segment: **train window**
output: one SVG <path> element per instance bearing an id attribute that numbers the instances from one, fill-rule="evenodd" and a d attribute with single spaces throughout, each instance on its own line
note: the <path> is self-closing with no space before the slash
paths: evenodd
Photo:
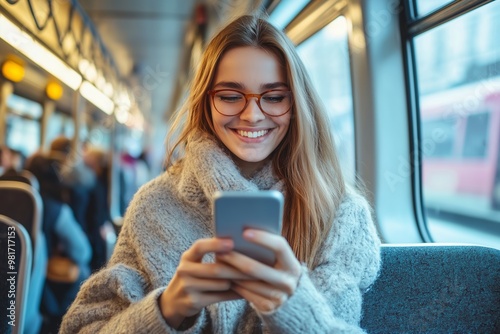
<path id="1" fill-rule="evenodd" d="M 420 17 L 424 16 L 454 1 L 452 0 L 416 0 L 416 4 L 417 16 Z"/>
<path id="2" fill-rule="evenodd" d="M 499 229 L 500 211 L 496 203 L 500 203 L 500 46 L 497 35 L 500 28 L 500 2 L 496 1 L 485 5 L 414 37 L 416 72 L 418 80 L 418 91 L 422 160 L 422 191 L 428 227 L 433 239 L 438 242 L 448 241 L 481 243 L 496 247 L 500 246 Z"/>
<path id="3" fill-rule="evenodd" d="M 489 126 L 490 113 L 481 113 L 479 114 L 468 115 L 466 122 L 465 134 L 463 152 L 463 158 L 486 158 L 489 134 Z"/>
<path id="4" fill-rule="evenodd" d="M 93 126 L 89 132 L 89 134 L 86 143 L 94 147 L 98 147 L 102 149 L 106 149 L 110 148 L 111 144 L 111 134 L 110 129 L 107 128 L 103 126 Z"/>
<path id="5" fill-rule="evenodd" d="M 314 85 L 330 113 L 330 122 L 335 138 L 339 158 L 347 182 L 353 184 L 355 175 L 355 156 L 353 110 L 348 42 L 346 17 L 340 16 L 300 45 L 297 50 L 311 76 Z"/>
<path id="6" fill-rule="evenodd" d="M 305 6 L 310 0 L 281 0 L 271 13 L 269 16 L 269 20 L 273 25 L 282 30 L 287 26 L 290 22 Z"/>
<path id="7" fill-rule="evenodd" d="M 422 149 L 424 156 L 431 158 L 451 158 L 454 156 L 455 150 L 457 131 L 457 122 L 452 119 L 439 119 L 437 120 L 425 121 L 422 127 L 423 131 Z"/>
<path id="8" fill-rule="evenodd" d="M 13 94 L 9 96 L 7 102 L 8 112 L 6 126 L 7 124 L 7 136 L 6 140 L 7 146 L 20 151 L 25 157 L 34 153 L 38 148 L 40 144 L 40 125 L 39 120 L 42 114 L 42 106 L 38 103 Z"/>
<path id="9" fill-rule="evenodd" d="M 60 136 L 64 136 L 72 139 L 74 132 L 74 126 L 73 121 L 70 116 L 57 111 L 50 116 L 47 128 L 47 132 L 46 143 L 51 143 L 56 137 Z"/>
<path id="10" fill-rule="evenodd" d="M 14 94 L 9 96 L 7 101 L 7 105 L 11 112 L 19 116 L 30 117 L 28 118 L 39 119 L 42 115 L 43 111 L 42 107 L 39 103 L 35 102 Z"/>

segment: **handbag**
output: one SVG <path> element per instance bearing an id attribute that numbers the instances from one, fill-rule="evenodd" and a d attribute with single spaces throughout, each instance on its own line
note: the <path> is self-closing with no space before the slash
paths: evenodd
<path id="1" fill-rule="evenodd" d="M 64 256 L 58 255 L 54 255 L 49 258 L 47 268 L 47 279 L 54 282 L 65 283 L 73 283 L 77 281 L 79 276 L 80 270 L 77 264 L 70 259 Z"/>

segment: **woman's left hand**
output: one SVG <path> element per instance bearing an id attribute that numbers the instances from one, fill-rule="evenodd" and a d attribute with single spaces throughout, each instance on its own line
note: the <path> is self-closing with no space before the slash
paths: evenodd
<path id="1" fill-rule="evenodd" d="M 233 284 L 232 289 L 252 304 L 258 310 L 264 312 L 269 312 L 274 310 L 281 306 L 294 292 L 297 286 L 301 273 L 301 266 L 294 254 L 288 243 L 284 237 L 260 230 L 248 229 L 244 231 L 243 235 L 246 240 L 264 247 L 274 252 L 276 259 L 274 266 L 269 266 L 242 254 L 234 251 L 221 255 L 217 255 L 217 259 L 231 265 L 243 273 L 251 277 L 255 278 L 255 280 L 233 280 Z"/>

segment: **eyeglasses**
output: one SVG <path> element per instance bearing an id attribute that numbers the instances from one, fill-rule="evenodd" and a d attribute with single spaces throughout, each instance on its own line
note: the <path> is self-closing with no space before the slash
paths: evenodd
<path id="1" fill-rule="evenodd" d="M 246 94 L 238 90 L 226 89 L 221 90 L 211 90 L 207 93 L 212 97 L 212 101 L 215 108 L 220 114 L 227 116 L 235 116 L 241 114 L 245 109 L 249 103 L 249 99 L 253 97 L 257 98 L 257 104 L 262 112 L 267 115 L 273 117 L 281 116 L 287 113 L 292 107 L 292 91 L 276 90 L 269 90 L 259 94 Z"/>

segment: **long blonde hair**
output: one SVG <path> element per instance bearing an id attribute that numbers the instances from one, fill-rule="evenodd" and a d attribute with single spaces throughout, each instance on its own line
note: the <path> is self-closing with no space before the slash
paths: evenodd
<path id="1" fill-rule="evenodd" d="M 285 182 L 286 196 L 282 234 L 287 240 L 299 261 L 307 263 L 308 267 L 312 268 L 316 265 L 317 257 L 321 244 L 331 228 L 335 213 L 345 193 L 345 184 L 337 157 L 327 114 L 293 45 L 285 35 L 265 20 L 256 16 L 249 15 L 239 17 L 224 28 L 208 44 L 191 85 L 190 94 L 185 104 L 177 113 L 166 141 L 175 143 L 169 149 L 166 161 L 168 165 L 173 164 L 175 152 L 182 151 L 196 130 L 201 130 L 216 137 L 211 116 L 209 99 L 207 93 L 211 88 L 217 66 L 224 53 L 230 49 L 247 46 L 258 47 L 275 54 L 286 68 L 288 82 L 294 98 L 290 127 L 285 137 L 273 154 L 273 169 L 276 175 Z"/>

